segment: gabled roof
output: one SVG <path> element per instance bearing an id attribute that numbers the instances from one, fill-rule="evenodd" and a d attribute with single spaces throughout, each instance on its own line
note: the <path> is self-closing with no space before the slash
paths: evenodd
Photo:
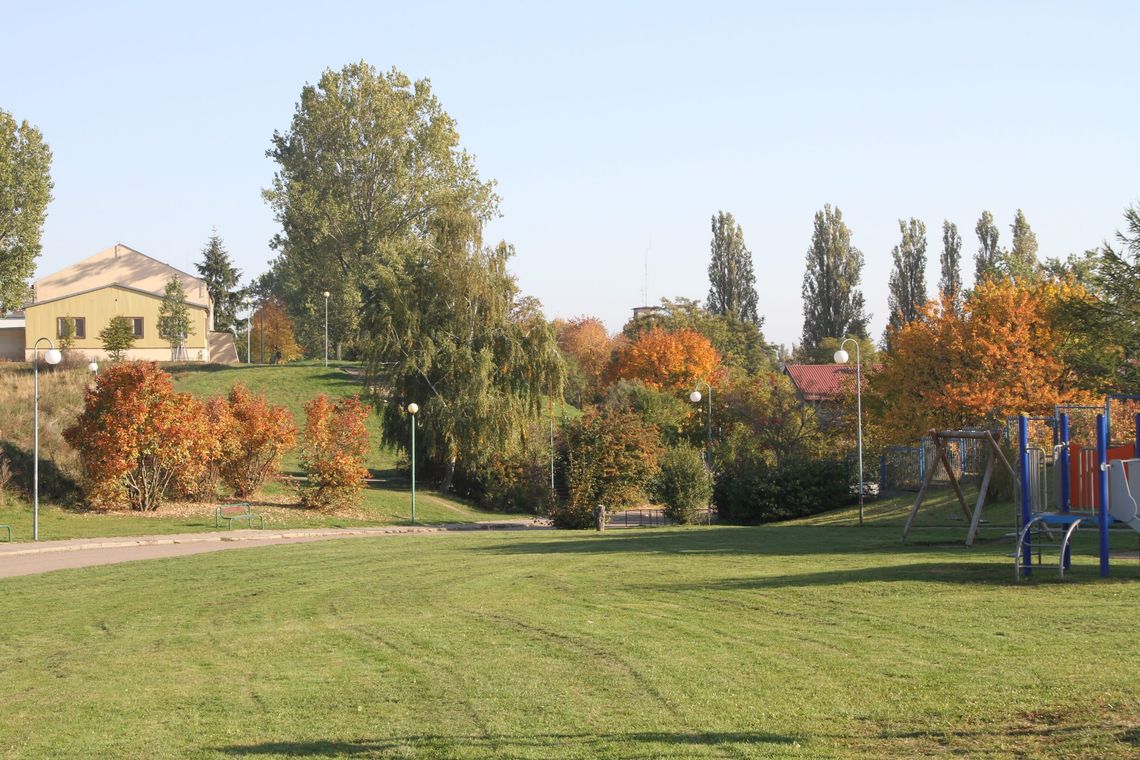
<path id="1" fill-rule="evenodd" d="M 102 285 L 61 295 L 51 298 L 37 301 L 33 304 L 29 304 L 25 309 L 33 309 L 43 305 L 69 298 L 109 288 L 117 288 L 155 298 L 161 298 L 164 294 L 141 289 L 118 283 L 111 283 L 106 285 Z M 203 304 L 193 302 L 187 297 L 187 304 L 190 308 L 207 309 L 207 307 Z"/>
<path id="2" fill-rule="evenodd" d="M 167 282 L 173 274 L 182 280 L 188 302 L 208 308 L 210 304 L 204 281 L 125 245 L 117 244 L 37 281 L 35 285 L 35 298 L 38 303 L 97 289 L 114 284 L 157 295 L 163 294 Z"/>
<path id="3" fill-rule="evenodd" d="M 786 364 L 784 368 L 796 389 L 804 401 L 814 402 L 823 401 L 839 401 L 848 388 L 853 388 L 856 370 L 853 365 L 829 364 Z"/>

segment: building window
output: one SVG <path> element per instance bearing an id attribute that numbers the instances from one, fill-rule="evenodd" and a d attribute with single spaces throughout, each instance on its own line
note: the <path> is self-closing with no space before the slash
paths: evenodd
<path id="1" fill-rule="evenodd" d="M 57 319 L 57 338 L 86 339 L 85 322 L 85 318 L 81 317 L 61 317 Z"/>
<path id="2" fill-rule="evenodd" d="M 133 331 L 134 338 L 144 338 L 144 319 L 141 317 L 131 317 L 130 319 L 132 323 Z"/>

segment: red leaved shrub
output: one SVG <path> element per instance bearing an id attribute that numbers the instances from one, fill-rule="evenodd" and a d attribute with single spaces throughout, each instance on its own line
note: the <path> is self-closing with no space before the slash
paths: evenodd
<path id="1" fill-rule="evenodd" d="M 368 471 L 362 463 L 368 448 L 368 434 L 365 423 L 370 410 L 355 397 L 345 398 L 334 404 L 323 393 L 305 404 L 306 422 L 301 460 L 308 479 L 306 487 L 301 491 L 301 501 L 304 506 L 312 508 L 325 508 L 357 501 Z"/>
<path id="2" fill-rule="evenodd" d="M 220 474 L 224 483 L 240 498 L 246 498 L 255 494 L 278 466 L 282 455 L 295 445 L 296 430 L 292 416 L 284 406 L 271 406 L 263 395 L 255 395 L 241 384 L 235 384 L 231 390 L 228 401 L 229 413 L 233 422 L 227 425 L 229 434 L 222 439 Z"/>

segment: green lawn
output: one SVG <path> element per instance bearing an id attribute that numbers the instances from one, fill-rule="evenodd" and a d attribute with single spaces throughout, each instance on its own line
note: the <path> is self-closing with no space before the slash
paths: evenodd
<path id="1" fill-rule="evenodd" d="M 1 755 L 8 757 L 377 757 L 396 758 L 921 757 L 1135 757 L 1140 748 L 1140 672 L 1133 646 L 1140 626 L 1136 560 L 1118 562 L 1113 580 L 1099 581 L 1087 538 L 1081 542 L 1072 579 L 1058 584 L 1050 573 L 1016 586 L 1005 544 L 961 548 L 957 529 L 921 527 L 908 545 L 884 522 L 855 529 L 849 509 L 828 525 L 817 520 L 756 528 L 636 529 L 595 533 L 453 534 L 359 539 L 244 550 L 0 580 Z"/>

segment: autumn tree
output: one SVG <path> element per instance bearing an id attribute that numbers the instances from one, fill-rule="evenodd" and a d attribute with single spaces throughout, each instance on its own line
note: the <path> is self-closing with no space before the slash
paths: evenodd
<path id="1" fill-rule="evenodd" d="M 301 463 L 307 477 L 301 496 L 302 505 L 312 508 L 325 508 L 354 503 L 358 500 L 369 473 L 363 462 L 368 449 L 368 433 L 365 423 L 370 410 L 355 397 L 344 398 L 334 403 L 323 393 L 311 399 L 305 406 L 306 421 L 301 453 Z"/>
<path id="2" fill-rule="evenodd" d="M 820 455 L 823 445 L 823 438 L 815 408 L 799 399 L 789 378 L 781 373 L 771 372 L 753 376 L 736 374 L 720 394 L 723 408 L 719 410 L 720 418 L 729 430 L 729 438 L 736 437 L 736 447 L 744 443 L 769 464 L 779 466 L 792 458 L 810 458 Z"/>
<path id="3" fill-rule="evenodd" d="M 975 231 L 979 241 L 979 248 L 975 258 L 975 282 L 978 283 L 994 275 L 998 270 L 1001 259 L 1001 250 L 999 246 L 999 232 L 992 215 L 988 210 L 984 210 L 975 227 Z"/>
<path id="4" fill-rule="evenodd" d="M 939 292 L 949 297 L 956 306 L 959 302 L 962 289 L 961 268 L 961 256 L 962 240 L 955 223 L 944 219 L 943 228 L 943 247 L 940 259 L 940 271 Z"/>
<path id="5" fill-rule="evenodd" d="M 892 250 L 893 266 L 889 278 L 888 304 L 890 312 L 888 330 L 917 318 L 927 299 L 925 278 L 927 241 L 925 223 L 912 217 L 907 223 L 899 219 L 901 242 Z"/>
<path id="6" fill-rule="evenodd" d="M 252 324 L 250 337 L 251 351 L 256 354 L 260 351 L 261 363 L 265 363 L 267 355 L 270 359 L 277 358 L 283 362 L 289 362 L 301 357 L 301 350 L 294 337 L 293 324 L 281 302 L 275 298 L 271 297 L 259 306 L 252 316 Z"/>
<path id="7" fill-rule="evenodd" d="M 712 235 L 708 273 L 710 287 L 706 307 L 710 313 L 729 317 L 741 321 L 760 325 L 762 320 L 758 313 L 758 304 L 751 254 L 745 244 L 742 228 L 731 213 L 720 211 L 711 220 Z"/>
<path id="8" fill-rule="evenodd" d="M 604 380 L 614 349 L 614 343 L 601 320 L 595 317 L 581 316 L 556 325 L 557 342 L 563 356 L 567 358 L 567 395 L 575 399 L 579 406 L 598 397 L 602 390 Z"/>
<path id="9" fill-rule="evenodd" d="M 189 394 L 175 393 L 171 377 L 152 362 L 131 362 L 111 365 L 100 373 L 93 387 L 86 391 L 83 412 L 64 433 L 65 439 L 79 454 L 83 469 L 86 497 L 91 504 L 101 507 L 127 505 L 134 510 L 150 511 L 158 508 L 176 478 L 194 478 L 212 458 L 217 443 L 204 423 L 203 404 Z"/>
<path id="10" fill-rule="evenodd" d="M 770 369 L 774 362 L 774 348 L 767 343 L 758 323 L 742 321 L 727 315 L 712 314 L 696 300 L 680 297 L 675 299 L 662 299 L 660 307 L 653 312 L 635 317 L 623 326 L 622 335 L 629 341 L 635 341 L 643 334 L 657 328 L 671 333 L 690 329 L 706 337 L 716 350 L 725 366 L 737 367 L 753 373 Z"/>
<path id="11" fill-rule="evenodd" d="M 891 352 L 882 356 L 882 370 L 867 376 L 874 407 L 882 409 L 882 423 L 888 438 L 895 441 L 915 440 L 931 427 L 957 428 L 1000 423 L 1008 416 L 1019 413 L 1051 414 L 1055 405 L 1079 398 L 1076 379 L 1058 349 L 1066 340 L 1054 321 L 1056 310 L 1074 286 L 1063 283 L 1014 284 L 1004 279 L 983 280 L 965 301 L 960 314 L 946 298 L 925 307 L 923 318 L 907 324 L 891 334 Z"/>
<path id="12" fill-rule="evenodd" d="M 0 315 L 20 308 L 28 298 L 28 281 L 35 273 L 35 262 L 41 251 L 41 237 L 53 186 L 50 174 L 52 154 L 40 131 L 26 121 L 19 123 L 6 111 L 0 110 Z"/>
<path id="13" fill-rule="evenodd" d="M 233 386 L 228 397 L 229 410 L 233 420 L 230 434 L 223 441 L 221 479 L 239 497 L 245 498 L 254 495 L 277 468 L 283 455 L 295 445 L 296 430 L 292 416 L 284 406 L 271 406 L 263 395 L 255 395 L 240 383 Z"/>
<path id="14" fill-rule="evenodd" d="M 840 209 L 825 205 L 824 209 L 816 213 L 811 243 L 806 256 L 806 266 L 802 288 L 804 322 L 801 343 L 806 348 L 815 348 L 823 338 L 845 336 L 851 334 L 865 336 L 868 317 L 864 309 L 864 297 L 859 287 L 864 259 L 862 253 L 851 244 L 851 232 L 844 222 Z"/>
<path id="15" fill-rule="evenodd" d="M 615 381 L 619 379 L 637 380 L 654 389 L 679 390 L 691 389 L 698 380 L 710 380 L 720 364 L 720 357 L 707 338 L 692 330 L 684 330 L 668 333 L 658 328 L 647 332 L 621 349 L 611 370 L 611 376 Z"/>

